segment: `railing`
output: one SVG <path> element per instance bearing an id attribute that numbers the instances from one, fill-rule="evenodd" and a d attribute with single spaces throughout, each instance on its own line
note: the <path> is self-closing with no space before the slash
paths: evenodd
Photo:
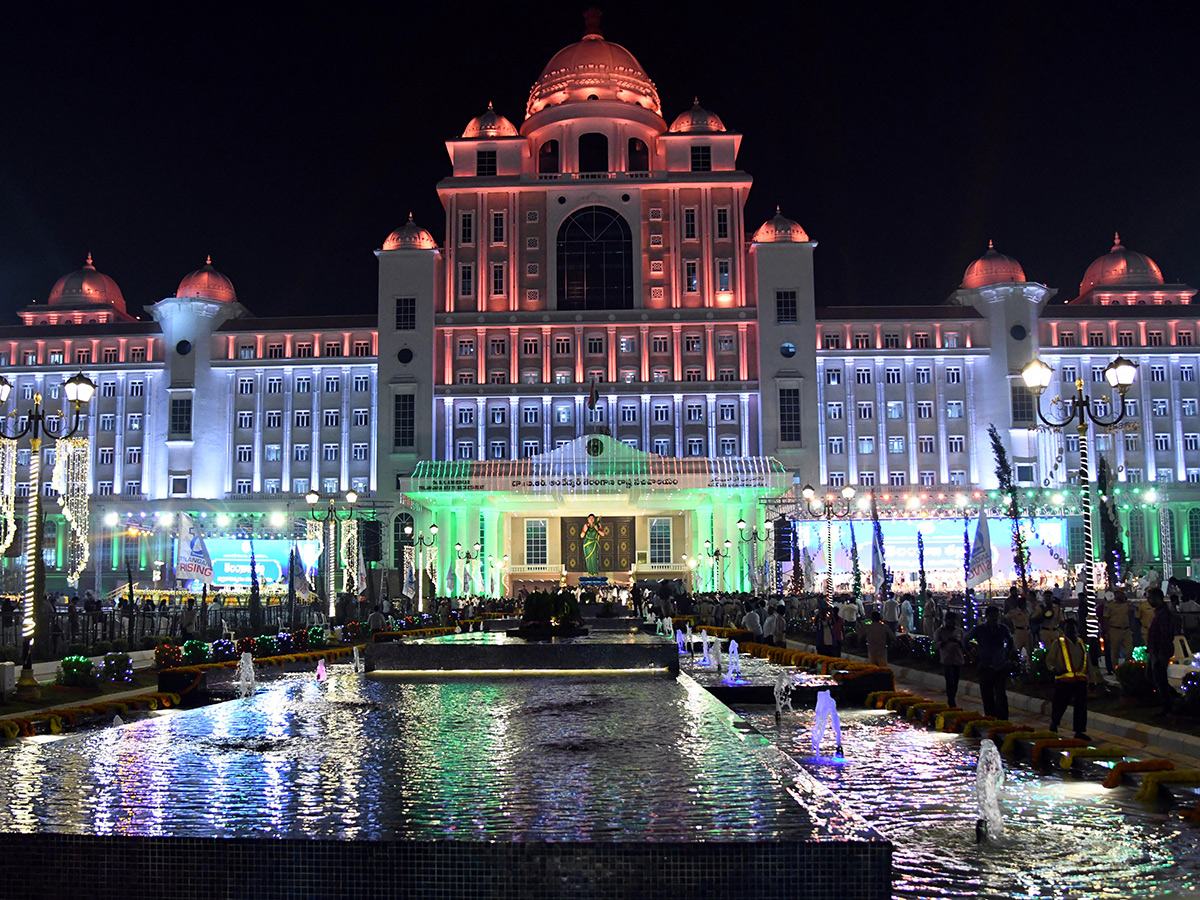
<path id="1" fill-rule="evenodd" d="M 513 565 L 509 567 L 509 571 L 515 574 L 532 573 L 549 573 L 562 570 L 560 566 L 556 567 L 548 564 L 540 565 Z"/>
<path id="2" fill-rule="evenodd" d="M 641 172 L 591 172 L 569 173 L 538 173 L 520 176 L 522 181 L 549 182 L 572 181 L 603 181 L 607 180 L 616 181 L 645 180 L 664 177 L 668 173 L 662 172 L 639 171 Z"/>

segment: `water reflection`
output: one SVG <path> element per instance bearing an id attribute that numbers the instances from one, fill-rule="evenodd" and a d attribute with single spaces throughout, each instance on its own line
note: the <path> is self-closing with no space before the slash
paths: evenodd
<path id="1" fill-rule="evenodd" d="M 1001 802 L 1005 817 L 1005 833 L 996 843 L 975 844 L 974 770 L 978 757 L 978 742 L 912 728 L 895 716 L 875 711 L 848 711 L 842 717 L 847 765 L 808 760 L 812 710 L 786 716 L 783 729 L 776 730 L 772 709 L 763 707 L 740 712 L 809 773 L 894 843 L 894 888 L 896 897 L 1072 898 L 1167 897 L 1200 885 L 1200 834 L 1173 815 L 1134 802 L 1131 790 L 1108 791 L 1093 782 L 1035 772 L 1023 764 L 1010 767 Z"/>

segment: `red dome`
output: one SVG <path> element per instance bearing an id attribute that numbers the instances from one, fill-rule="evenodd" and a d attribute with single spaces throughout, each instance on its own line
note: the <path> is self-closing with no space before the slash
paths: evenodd
<path id="1" fill-rule="evenodd" d="M 211 255 L 204 266 L 186 276 L 180 283 L 175 296 L 179 298 L 196 298 L 227 302 L 236 302 L 237 298 L 231 281 L 225 276 L 214 269 L 211 264 Z"/>
<path id="2" fill-rule="evenodd" d="M 1026 277 L 1022 267 L 1016 259 L 1000 253 L 994 249 L 993 242 L 989 240 L 988 250 L 979 258 L 966 268 L 961 287 L 967 289 L 976 289 L 989 285 L 1002 283 L 1025 282 Z"/>
<path id="3" fill-rule="evenodd" d="M 51 305 L 110 305 L 122 313 L 126 313 L 126 305 L 122 293 L 114 280 L 94 268 L 91 254 L 88 253 L 84 267 L 59 279 L 52 288 L 47 303 Z"/>
<path id="4" fill-rule="evenodd" d="M 1096 259 L 1087 269 L 1080 285 L 1080 297 L 1100 286 L 1142 286 L 1165 283 L 1160 269 L 1153 260 L 1141 253 L 1127 250 L 1120 242 L 1119 233 L 1114 238 L 1114 246 L 1107 254 Z"/>
<path id="5" fill-rule="evenodd" d="M 804 229 L 796 222 L 782 215 L 777 205 L 776 215 L 761 226 L 755 233 L 752 240 L 757 243 L 780 242 L 806 242 L 810 240 Z"/>
<path id="6" fill-rule="evenodd" d="M 519 136 L 517 130 L 508 119 L 494 111 L 493 105 L 489 101 L 487 110 L 482 114 L 472 119 L 465 128 L 462 135 L 464 139 L 482 138 L 513 137 Z"/>
<path id="7" fill-rule="evenodd" d="M 696 97 L 692 108 L 680 114 L 671 125 L 669 129 L 670 133 L 698 133 L 725 132 L 726 128 L 721 120 L 717 115 L 702 108 Z"/>
<path id="8" fill-rule="evenodd" d="M 436 242 L 429 232 L 415 224 L 411 212 L 408 221 L 405 225 L 392 232 L 384 242 L 382 249 L 386 251 L 402 249 L 433 250 L 437 248 Z"/>
<path id="9" fill-rule="evenodd" d="M 547 107 L 573 101 L 585 101 L 589 99 L 615 100 L 641 106 L 661 116 L 661 104 L 655 87 L 636 58 L 622 46 L 604 39 L 599 28 L 599 13 L 590 9 L 585 15 L 586 32 L 582 40 L 559 51 L 547 64 L 532 88 L 527 105 L 527 118 Z"/>

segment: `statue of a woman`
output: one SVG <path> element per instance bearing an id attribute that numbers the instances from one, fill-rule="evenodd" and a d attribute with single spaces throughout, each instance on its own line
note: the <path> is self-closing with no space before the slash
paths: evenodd
<path id="1" fill-rule="evenodd" d="M 594 514 L 589 514 L 579 534 L 582 540 L 586 567 L 588 574 L 594 576 L 599 574 L 599 567 L 598 548 L 600 538 L 608 533 L 600 526 L 599 521 Z"/>

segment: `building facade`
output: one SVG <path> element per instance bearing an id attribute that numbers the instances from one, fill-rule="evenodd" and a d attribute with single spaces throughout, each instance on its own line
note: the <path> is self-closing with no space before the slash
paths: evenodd
<path id="1" fill-rule="evenodd" d="M 1097 375 L 1117 351 L 1140 365 L 1118 428 L 1089 428 L 1093 460 L 1105 459 L 1116 486 L 1107 501 L 1124 527 L 1131 557 L 1146 565 L 1185 561 L 1200 538 L 1200 419 L 1192 287 L 1166 283 L 1154 261 L 1117 243 L 1088 268 L 1075 299 L 1054 304 L 1055 290 L 1027 280 L 1019 263 L 989 247 L 947 300 L 919 307 L 829 307 L 818 304 L 813 279 L 815 240 L 781 213 L 752 230 L 743 213 L 752 180 L 736 163 L 742 136 L 697 102 L 667 123 L 656 88 L 634 56 L 589 23 L 584 38 L 554 55 L 533 85 L 520 128 L 489 106 L 446 146 L 450 170 L 436 187 L 445 209 L 443 243 L 410 219 L 378 249 L 378 297 L 358 315 L 256 318 L 210 261 L 135 320 L 115 282 L 88 262 L 0 331 L 0 366 L 15 386 L 7 407 L 18 419 L 38 394 L 63 417 L 62 381 L 81 370 L 99 386 L 84 423 L 91 445 L 92 558 L 83 585 L 109 589 L 127 566 L 170 573 L 170 520 L 181 511 L 203 517 L 211 533 L 300 534 L 310 489 L 328 498 L 353 490 L 384 535 L 378 562 L 399 573 L 419 562 L 442 593 L 496 593 L 503 581 L 554 579 L 580 571 L 577 529 L 589 512 L 612 524 L 602 556 L 611 575 L 689 575 L 700 586 L 744 588 L 759 578 L 772 519 L 806 513 L 798 486 L 873 493 L 889 518 L 959 517 L 997 486 L 988 425 L 999 429 L 1032 513 L 1071 521 L 1069 555 L 1077 563 L 1079 450 L 1076 434 L 1041 427 L 1019 371 L 1036 355 L 1056 368 L 1064 386 L 1082 378 L 1098 415 L 1113 414 L 1118 400 Z M 45 534 L 50 587 L 60 587 L 67 558 L 65 523 L 51 515 Z M 56 497 L 46 464 L 43 484 L 30 484 L 27 451 L 17 447 L 14 514 L 29 490 Z"/>

